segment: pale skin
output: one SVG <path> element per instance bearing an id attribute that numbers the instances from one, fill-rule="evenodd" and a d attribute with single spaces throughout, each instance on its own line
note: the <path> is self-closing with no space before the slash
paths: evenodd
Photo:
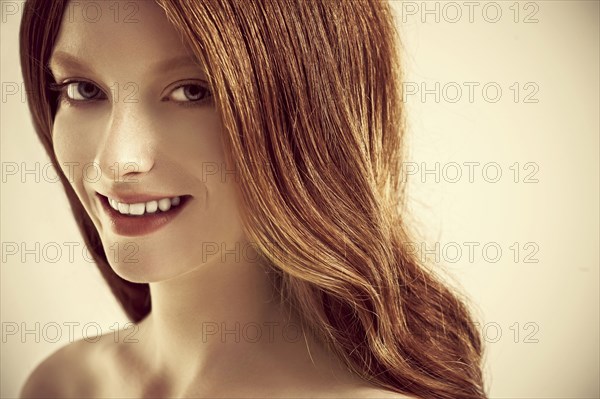
<path id="1" fill-rule="evenodd" d="M 284 325 L 300 326 L 299 320 L 281 307 L 263 267 L 256 259 L 242 230 L 232 179 L 224 179 L 217 173 L 207 175 L 205 165 L 224 165 L 225 157 L 221 140 L 223 132 L 214 104 L 189 95 L 207 87 L 206 77 L 162 11 L 153 1 L 138 1 L 135 23 L 116 22 L 109 2 L 95 2 L 103 8 L 103 17 L 92 23 L 82 17 L 81 8 L 66 12 L 50 63 L 56 82 L 87 81 L 99 89 L 99 99 L 81 98 L 81 83 L 73 83 L 65 93 L 73 102 L 60 104 L 53 130 L 54 147 L 59 163 L 76 162 L 70 182 L 100 234 L 104 247 L 133 243 L 138 250 L 133 264 L 109 255 L 109 262 L 114 271 L 126 280 L 150 283 L 153 311 L 138 325 L 132 342 L 124 342 L 124 333 L 116 343 L 114 333 L 105 334 L 98 342 L 76 341 L 55 352 L 34 370 L 20 393 L 22 397 L 306 397 L 407 398 L 372 385 L 350 373 L 341 361 L 309 335 L 298 337 L 297 330 L 283 334 Z M 95 194 L 113 190 L 129 193 L 163 193 L 193 196 L 180 215 L 168 225 L 146 236 L 124 237 L 114 231 Z M 102 174 L 99 180 L 85 178 L 83 166 L 95 162 Z M 231 252 L 207 255 L 202 243 L 216 243 Z M 243 329 L 250 324 L 261 328 L 261 338 L 256 340 L 256 329 Z M 234 330 L 238 325 L 239 336 L 221 330 Z M 171 59 L 180 61 L 165 68 Z M 94 93 L 88 85 L 83 93 Z"/>

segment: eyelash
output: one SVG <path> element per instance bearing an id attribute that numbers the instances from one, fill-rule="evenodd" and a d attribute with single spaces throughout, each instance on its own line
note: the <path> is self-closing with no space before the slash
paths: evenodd
<path id="1" fill-rule="evenodd" d="M 59 92 L 58 101 L 73 106 L 84 106 L 96 101 L 98 101 L 106 99 L 106 95 L 98 86 L 91 82 L 86 80 L 68 80 L 60 83 L 50 82 L 48 86 L 50 90 Z M 82 83 L 88 83 L 94 85 L 104 97 L 81 100 L 74 100 L 67 95 L 68 86 L 74 84 L 80 84 Z M 200 106 L 211 100 L 212 94 L 207 88 L 197 83 L 187 82 L 189 83 L 182 83 L 171 90 L 170 95 L 176 90 L 188 86 L 198 86 L 207 93 L 205 95 L 203 99 L 192 101 L 187 101 L 165 100 L 168 101 L 172 101 L 183 107 L 195 107 Z"/>

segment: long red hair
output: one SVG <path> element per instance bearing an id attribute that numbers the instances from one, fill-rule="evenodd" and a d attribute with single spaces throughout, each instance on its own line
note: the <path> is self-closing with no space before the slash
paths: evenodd
<path id="1" fill-rule="evenodd" d="M 403 156 L 404 112 L 402 101 L 398 35 L 389 5 L 378 0 L 305 2 L 297 0 L 246 1 L 208 1 L 156 0 L 204 67 L 224 126 L 224 142 L 229 162 L 237 173 L 248 235 L 266 262 L 283 302 L 295 310 L 313 333 L 344 361 L 350 370 L 378 386 L 422 398 L 485 399 L 482 371 L 482 342 L 464 298 L 448 286 L 402 245 L 412 239 L 404 214 L 404 185 L 399 173 Z M 57 171 L 61 170 L 54 155 L 51 135 L 57 95 L 47 87 L 54 80 L 48 66 L 67 0 L 28 0 L 25 5 L 20 34 L 21 64 L 34 127 Z M 116 275 L 109 265 L 99 235 L 65 176 L 59 172 L 80 230 L 102 274 L 129 317 L 137 323 L 152 310 L 148 285 L 128 282 Z"/>

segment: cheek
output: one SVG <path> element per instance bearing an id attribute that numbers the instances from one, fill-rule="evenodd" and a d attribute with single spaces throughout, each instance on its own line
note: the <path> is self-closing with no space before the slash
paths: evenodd
<path id="1" fill-rule="evenodd" d="M 86 205 L 85 201 L 83 181 L 84 175 L 88 175 L 92 178 L 98 172 L 93 163 L 94 155 L 94 150 L 93 146 L 95 141 L 85 137 L 81 127 L 90 125 L 64 115 L 59 112 L 56 116 L 52 132 L 54 152 L 60 167 L 66 177 L 71 184 L 80 200 Z"/>
<path id="2" fill-rule="evenodd" d="M 102 116 L 95 112 L 76 112 L 67 106 L 63 109 L 59 109 L 56 115 L 52 131 L 54 150 L 58 160 L 65 162 L 92 162 L 94 158 L 95 143 L 98 143 Z"/>
<path id="3" fill-rule="evenodd" d="M 217 114 L 214 109 L 199 109 L 194 111 L 193 117 L 184 113 L 175 113 L 170 116 L 168 125 L 170 133 L 168 142 L 164 143 L 168 148 L 167 153 L 177 156 L 180 161 L 185 163 L 193 170 L 202 172 L 206 174 L 214 173 L 216 168 L 220 166 L 224 161 L 225 157 L 223 145 L 223 136 L 225 132 Z"/>
<path id="4" fill-rule="evenodd" d="M 223 173 L 208 179 L 207 184 L 208 189 L 207 202 L 206 217 L 203 223 L 209 227 L 207 239 L 229 244 L 240 240 L 243 235 L 241 212 L 243 212 L 243 206 L 240 202 L 236 190 L 237 181 L 234 175 L 230 173 L 227 174 Z"/>

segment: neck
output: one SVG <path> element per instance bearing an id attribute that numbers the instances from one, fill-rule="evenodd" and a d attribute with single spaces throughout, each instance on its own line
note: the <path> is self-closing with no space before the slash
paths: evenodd
<path id="1" fill-rule="evenodd" d="M 204 265 L 193 271 L 173 279 L 150 284 L 152 311 L 139 325 L 140 348 L 155 375 L 170 376 L 178 390 L 184 390 L 195 381 L 209 381 L 217 386 L 227 380 L 245 381 L 254 384 L 270 376 L 280 373 L 284 376 L 294 374 L 290 369 L 300 364 L 310 373 L 316 373 L 313 367 L 329 370 L 336 362 L 309 333 L 303 334 L 299 318 L 284 310 L 264 268 L 257 263 Z"/>

